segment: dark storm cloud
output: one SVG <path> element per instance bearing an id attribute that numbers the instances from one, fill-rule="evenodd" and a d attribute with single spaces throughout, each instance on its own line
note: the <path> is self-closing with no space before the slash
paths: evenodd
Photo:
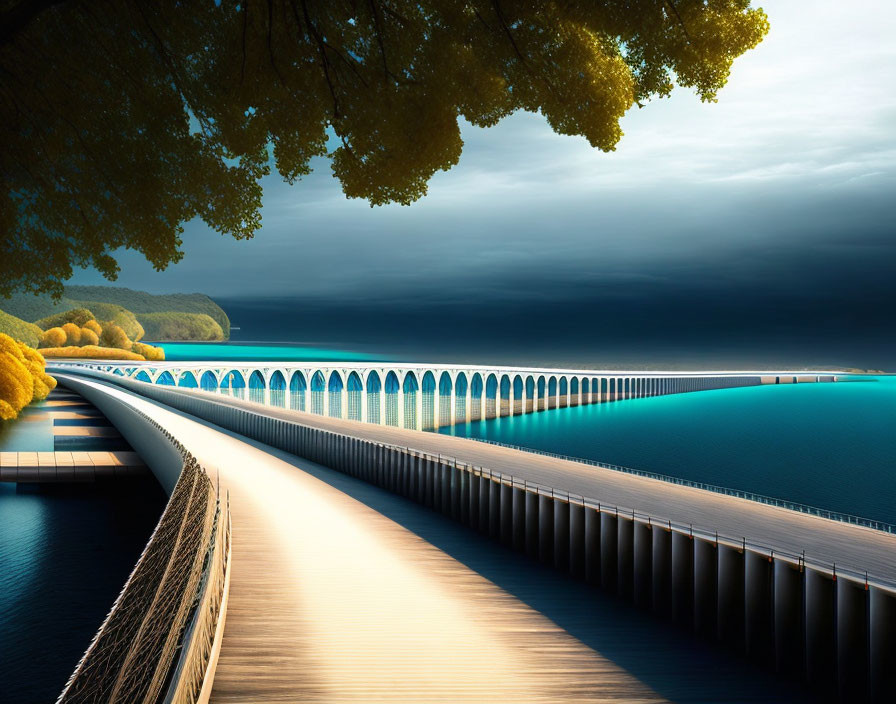
<path id="1" fill-rule="evenodd" d="M 626 133 L 616 153 L 596 153 L 582 140 L 555 135 L 538 115 L 515 115 L 488 131 L 464 126 L 465 149 L 459 166 L 432 179 L 429 195 L 412 206 L 374 208 L 344 198 L 324 161 L 317 161 L 315 173 L 293 188 L 272 177 L 266 179 L 262 231 L 249 243 L 224 240 L 199 224 L 187 225 L 185 260 L 162 275 L 134 256 L 124 254 L 121 284 L 156 291 L 203 291 L 222 298 L 277 300 L 285 337 L 390 343 L 408 331 L 439 344 L 445 355 L 498 350 L 496 340 L 519 340 L 534 354 L 571 354 L 588 360 L 698 353 L 714 359 L 790 359 L 816 363 L 895 367 L 896 227 L 892 204 L 896 183 L 896 95 L 886 88 L 896 80 L 896 59 L 880 9 L 824 0 L 809 17 L 791 2 L 764 3 L 773 31 L 761 46 L 738 61 L 718 104 L 703 105 L 685 92 L 630 113 L 622 123 Z M 265 306 L 233 302 L 235 318 Z M 90 273 L 77 277 L 77 283 L 102 283 Z"/>

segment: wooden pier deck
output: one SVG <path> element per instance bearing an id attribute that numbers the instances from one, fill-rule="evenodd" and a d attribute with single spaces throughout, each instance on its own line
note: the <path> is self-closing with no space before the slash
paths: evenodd
<path id="1" fill-rule="evenodd" d="M 673 642 L 634 620 L 600 635 L 608 649 L 627 647 L 627 657 L 610 656 L 566 627 L 599 629 L 590 622 L 598 609 L 593 592 L 485 541 L 469 539 L 463 527 L 359 481 L 196 420 L 118 388 L 96 384 L 146 413 L 183 442 L 230 494 L 233 527 L 232 580 L 223 642 L 211 702 L 547 702 L 782 701 L 759 681 L 748 695 L 740 686 L 756 674 L 745 675 L 722 658 L 700 662 L 677 652 Z M 485 551 L 477 558 L 482 565 L 514 560 L 511 570 L 538 591 L 531 600 L 501 586 L 501 579 L 471 567 L 474 559 L 459 559 L 405 524 L 357 497 L 366 490 L 408 512 L 430 529 L 464 533 L 458 541 L 466 551 Z M 569 609 L 564 619 L 533 607 L 543 589 L 574 589 L 579 601 L 559 600 Z M 637 672 L 658 663 L 679 668 L 671 691 L 663 691 Z M 724 670 L 724 681 L 739 682 L 729 694 L 716 673 Z"/>

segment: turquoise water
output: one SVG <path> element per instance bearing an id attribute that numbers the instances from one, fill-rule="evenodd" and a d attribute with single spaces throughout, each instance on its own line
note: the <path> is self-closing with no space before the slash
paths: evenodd
<path id="1" fill-rule="evenodd" d="M 54 451 L 53 423 L 52 418 L 43 412 L 41 403 L 36 403 L 24 408 L 15 422 L 0 422 L 0 451 L 29 452 Z"/>
<path id="2" fill-rule="evenodd" d="M 817 384 L 781 385 L 710 391 L 567 408 L 444 428 L 439 432 L 485 439 L 604 462 L 747 491 L 896 524 L 896 377 L 879 377 L 874 380 Z"/>
<path id="3" fill-rule="evenodd" d="M 165 351 L 167 361 L 343 361 L 371 361 L 384 358 L 369 354 L 355 351 L 321 348 L 310 346 L 258 344 L 218 343 L 158 343 Z"/>

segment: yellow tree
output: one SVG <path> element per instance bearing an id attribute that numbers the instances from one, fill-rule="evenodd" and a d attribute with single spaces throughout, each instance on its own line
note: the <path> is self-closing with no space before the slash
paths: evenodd
<path id="1" fill-rule="evenodd" d="M 6 186 L 0 194 L 0 293 L 20 289 L 58 293 L 75 266 L 93 265 L 111 279 L 118 269 L 111 252 L 122 246 L 138 250 L 159 270 L 180 258 L 182 223 L 198 216 L 217 231 L 239 238 L 251 237 L 260 225 L 261 179 L 273 165 L 289 183 L 309 173 L 312 157 L 328 156 L 346 195 L 373 203 L 410 203 L 425 194 L 430 176 L 457 163 L 462 147 L 458 119 L 486 127 L 517 110 L 540 112 L 557 133 L 584 136 L 596 149 L 613 150 L 622 135 L 618 119 L 633 105 L 668 95 L 676 81 L 710 102 L 725 83 L 734 59 L 760 42 L 769 28 L 765 14 L 744 0 L 438 0 L 274 0 L 234 3 L 119 0 L 88 2 L 0 2 L 0 172 Z M 338 146 L 329 152 L 329 134 Z"/>

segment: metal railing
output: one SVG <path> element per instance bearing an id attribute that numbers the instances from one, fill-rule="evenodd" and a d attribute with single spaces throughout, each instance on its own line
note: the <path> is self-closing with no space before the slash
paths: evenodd
<path id="1" fill-rule="evenodd" d="M 810 567 L 833 577 L 846 577 L 856 582 L 875 585 L 896 592 L 896 581 L 869 576 L 867 571 L 846 567 L 807 556 L 805 551 L 796 553 L 749 540 L 744 536 L 736 537 L 690 523 L 686 523 L 620 506 L 527 480 L 508 473 L 504 473 L 464 462 L 453 456 L 421 450 L 406 446 L 380 442 L 372 442 L 379 446 L 441 463 L 447 463 L 460 470 L 469 472 L 484 479 L 571 504 L 576 504 L 607 514 L 661 528 L 735 548 L 752 551 L 771 558 L 786 560 L 801 568 Z M 350 435 L 321 430 L 326 433 L 350 438 Z"/>
<path id="2" fill-rule="evenodd" d="M 682 478 L 579 457 L 571 456 L 513 444 L 475 437 L 464 437 L 474 441 L 587 465 L 684 486 L 690 487 L 765 504 L 836 521 L 864 527 L 896 535 L 896 525 L 886 522 L 782 499 L 761 494 Z"/>
<path id="3" fill-rule="evenodd" d="M 57 704 L 114 702 L 152 704 L 166 703 L 191 704 L 198 701 L 204 683 L 222 609 L 229 566 L 230 542 L 229 503 L 223 505 L 204 468 L 181 444 L 144 413 L 134 410 L 179 450 L 185 464 L 157 526 L 115 603 L 57 700 Z"/>

